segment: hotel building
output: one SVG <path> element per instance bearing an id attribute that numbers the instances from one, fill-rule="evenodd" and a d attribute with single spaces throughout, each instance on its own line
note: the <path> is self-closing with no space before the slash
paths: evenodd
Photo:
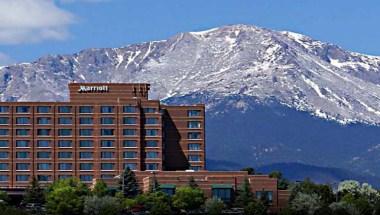
<path id="1" fill-rule="evenodd" d="M 69 83 L 70 98 L 68 102 L 0 102 L 0 187 L 25 187 L 34 175 L 41 182 L 51 182 L 57 179 L 69 177 L 77 177 L 85 183 L 92 183 L 93 179 L 104 179 L 116 177 L 127 165 L 134 170 L 146 171 L 163 170 L 185 170 L 189 169 L 197 171 L 205 169 L 204 112 L 204 105 L 180 106 L 169 106 L 161 104 L 158 100 L 148 100 L 149 84 L 85 83 Z"/>

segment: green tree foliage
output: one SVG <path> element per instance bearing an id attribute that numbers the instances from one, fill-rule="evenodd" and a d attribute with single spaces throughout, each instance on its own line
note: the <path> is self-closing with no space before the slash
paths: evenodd
<path id="1" fill-rule="evenodd" d="M 286 179 L 284 178 L 282 173 L 279 171 L 274 171 L 269 174 L 269 177 L 273 178 L 277 178 L 278 180 L 278 189 L 283 190 L 284 190 L 288 189 L 290 182 Z"/>
<path id="2" fill-rule="evenodd" d="M 181 187 L 177 189 L 175 194 L 172 199 L 174 207 L 180 210 L 190 211 L 199 209 L 204 203 L 205 202 L 205 198 L 204 194 L 202 190 L 198 188 L 192 188 L 188 186 L 184 186 L 186 187 Z"/>
<path id="3" fill-rule="evenodd" d="M 207 214 L 210 215 L 217 215 L 222 214 L 222 212 L 225 207 L 225 205 L 223 201 L 219 199 L 215 198 L 210 198 L 212 199 L 207 199 L 205 203 L 205 209 Z"/>
<path id="4" fill-rule="evenodd" d="M 332 209 L 329 207 L 325 205 L 321 207 L 316 210 L 315 209 L 314 215 L 332 215 L 333 213 Z"/>
<path id="5" fill-rule="evenodd" d="M 157 179 L 154 173 L 152 179 L 152 184 L 150 186 L 150 192 L 156 192 L 160 191 L 160 184 L 159 184 Z"/>
<path id="6" fill-rule="evenodd" d="M 136 198 L 136 203 L 144 206 L 145 209 L 151 214 L 170 214 L 171 210 L 170 205 L 171 205 L 171 201 L 170 197 L 166 194 L 162 192 L 158 191 L 154 192 L 152 192 L 139 195 Z"/>
<path id="7" fill-rule="evenodd" d="M 305 213 L 303 214 L 313 215 L 316 210 L 322 206 L 321 198 L 318 194 L 314 193 L 311 193 L 313 194 L 299 192 L 291 202 L 290 204 L 292 209 L 296 210 L 294 211 Z"/>
<path id="8" fill-rule="evenodd" d="M 0 205 L 3 205 L 7 204 L 7 203 L 9 200 L 8 194 L 4 191 L 1 191 L 0 189 Z"/>
<path id="9" fill-rule="evenodd" d="M 83 209 L 84 197 L 88 195 L 89 191 L 86 185 L 82 183 L 77 179 L 71 178 L 68 179 L 60 180 L 53 183 L 48 189 L 48 193 L 46 197 L 46 208 L 50 214 L 63 215 L 76 215 L 82 214 Z"/>
<path id="10" fill-rule="evenodd" d="M 102 180 L 97 180 L 99 181 L 96 181 L 95 185 L 92 191 L 92 194 L 96 196 L 101 197 L 106 196 L 108 193 L 108 188 L 106 183 Z"/>
<path id="11" fill-rule="evenodd" d="M 192 188 L 198 188 L 198 185 L 195 180 L 193 176 L 192 175 L 189 179 L 189 181 L 188 185 Z"/>
<path id="12" fill-rule="evenodd" d="M 330 186 L 321 184 L 316 184 L 312 182 L 308 179 L 306 179 L 306 180 L 300 183 L 296 184 L 291 188 L 292 192 L 290 198 L 290 203 L 296 197 L 298 193 L 309 194 L 315 194 L 320 197 L 321 203 L 325 205 L 328 205 L 334 202 L 335 198 L 334 194 Z"/>
<path id="13" fill-rule="evenodd" d="M 26 190 L 23 199 L 23 203 L 26 204 L 43 204 L 45 201 L 44 191 L 40 186 L 39 182 L 38 181 L 34 176 L 30 184 Z"/>
<path id="14" fill-rule="evenodd" d="M 255 200 L 248 203 L 244 208 L 244 214 L 247 215 L 266 215 L 267 213 L 268 208 L 263 202 Z"/>
<path id="15" fill-rule="evenodd" d="M 239 187 L 236 198 L 235 203 L 236 206 L 239 207 L 243 207 L 247 205 L 254 200 L 254 197 L 252 192 L 251 189 L 248 178 L 245 178 L 243 184 Z"/>
<path id="16" fill-rule="evenodd" d="M 255 173 L 255 172 L 254 168 L 250 167 L 246 167 L 246 168 L 241 169 L 241 171 L 247 171 L 249 175 L 254 175 Z"/>
<path id="17" fill-rule="evenodd" d="M 128 166 L 124 171 L 120 178 L 120 179 L 119 183 L 121 192 L 124 194 L 124 197 L 132 198 L 139 194 L 139 187 L 134 173 Z"/>
<path id="18" fill-rule="evenodd" d="M 120 213 L 122 209 L 120 204 L 118 200 L 114 197 L 106 196 L 101 197 L 99 196 L 87 196 L 84 201 L 84 211 L 83 209 L 84 214 L 89 215 L 116 215 Z"/>
<path id="19" fill-rule="evenodd" d="M 31 214 L 21 209 L 11 206 L 4 204 L 0 204 L 0 214 L 3 215 L 29 215 Z"/>

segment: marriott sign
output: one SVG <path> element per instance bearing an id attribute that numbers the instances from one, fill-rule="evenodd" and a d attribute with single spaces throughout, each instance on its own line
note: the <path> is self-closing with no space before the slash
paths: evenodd
<path id="1" fill-rule="evenodd" d="M 83 85 L 79 86 L 78 92 L 81 93 L 86 93 L 90 92 L 91 94 L 91 92 L 98 93 L 108 92 L 109 91 L 109 87 L 107 85 L 97 86 L 81 86 Z"/>

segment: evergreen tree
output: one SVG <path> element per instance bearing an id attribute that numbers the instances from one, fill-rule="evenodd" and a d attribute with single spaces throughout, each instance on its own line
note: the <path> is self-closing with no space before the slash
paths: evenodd
<path id="1" fill-rule="evenodd" d="M 124 196 L 130 198 L 134 197 L 139 194 L 139 189 L 138 185 L 134 172 L 128 167 L 126 167 L 122 175 L 121 174 L 119 185 L 120 183 L 120 189 Z"/>
<path id="2" fill-rule="evenodd" d="M 38 204 L 42 205 L 45 202 L 44 191 L 40 186 L 39 182 L 38 181 L 34 176 L 29 186 L 26 190 L 25 195 L 23 199 L 23 203 L 26 204 Z"/>
<path id="3" fill-rule="evenodd" d="M 247 205 L 254 200 L 253 193 L 252 193 L 248 178 L 245 178 L 243 183 L 239 189 L 238 190 L 237 196 L 235 202 L 236 206 L 241 207 L 243 207 Z"/>
<path id="4" fill-rule="evenodd" d="M 195 181 L 194 177 L 192 175 L 189 180 L 189 186 L 192 188 L 198 188 L 198 185 Z"/>
<path id="5" fill-rule="evenodd" d="M 103 197 L 107 195 L 108 193 L 108 188 L 106 183 L 102 180 L 98 180 L 95 185 L 92 191 L 93 195 L 97 196 L 98 197 Z"/>
<path id="6" fill-rule="evenodd" d="M 150 192 L 153 192 L 151 193 L 155 192 L 160 191 L 160 186 L 155 175 L 156 174 L 153 174 L 151 187 L 150 188 Z"/>

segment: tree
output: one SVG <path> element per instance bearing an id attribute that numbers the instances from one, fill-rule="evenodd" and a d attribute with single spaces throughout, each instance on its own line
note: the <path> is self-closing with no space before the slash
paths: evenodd
<path id="1" fill-rule="evenodd" d="M 235 205 L 239 207 L 243 207 L 247 205 L 254 200 L 253 193 L 252 193 L 248 178 L 245 178 L 243 184 L 239 188 L 237 194 L 236 200 L 235 201 Z"/>
<path id="2" fill-rule="evenodd" d="M 249 175 L 254 175 L 255 173 L 255 172 L 254 168 L 250 167 L 246 167 L 246 168 L 241 169 L 241 171 L 247 171 Z"/>
<path id="3" fill-rule="evenodd" d="M 173 206 L 178 209 L 181 210 L 189 211 L 198 209 L 203 205 L 205 201 L 205 197 L 203 192 L 201 189 L 197 188 L 192 188 L 188 186 L 184 186 L 186 187 L 181 187 L 177 189 L 175 194 L 174 194 L 172 199 L 173 201 Z"/>
<path id="4" fill-rule="evenodd" d="M 156 215 L 165 214 L 169 214 L 171 213 L 171 209 L 170 204 L 171 206 L 171 201 L 170 197 L 166 194 L 160 191 L 155 191 L 157 192 L 151 192 L 142 194 L 137 196 L 134 203 L 138 205 L 144 205 L 142 206 L 146 209 L 145 210 L 149 211 L 149 214 L 158 214 Z"/>
<path id="5" fill-rule="evenodd" d="M 150 187 L 150 192 L 155 192 L 160 191 L 160 184 L 159 184 L 157 179 L 155 175 L 156 174 L 153 174 L 152 181 L 152 183 Z"/>
<path id="6" fill-rule="evenodd" d="M 108 193 L 108 188 L 106 183 L 102 180 L 97 180 L 99 181 L 96 181 L 95 185 L 92 191 L 93 195 L 100 197 L 106 196 Z"/>
<path id="7" fill-rule="evenodd" d="M 44 195 L 44 191 L 40 186 L 38 181 L 34 176 L 30 184 L 26 190 L 23 199 L 23 203 L 26 204 L 30 203 L 35 204 L 42 204 L 45 202 Z"/>
<path id="8" fill-rule="evenodd" d="M 192 188 L 198 188 L 198 185 L 195 180 L 193 176 L 191 176 L 189 180 L 189 184 L 188 185 Z"/>
<path id="9" fill-rule="evenodd" d="M 50 185 L 48 189 L 48 193 L 46 197 L 46 206 L 49 213 L 59 215 L 77 215 L 82 214 L 83 210 L 84 197 L 88 195 L 89 191 L 86 185 L 82 183 L 77 179 L 69 178 L 70 179 L 59 180 Z"/>
<path id="10" fill-rule="evenodd" d="M 84 211 L 83 209 L 84 214 L 89 215 L 116 215 L 120 213 L 122 208 L 119 202 L 115 197 L 105 196 L 101 197 L 97 196 L 89 196 L 85 198 L 84 203 Z"/>
<path id="11" fill-rule="evenodd" d="M 9 200 L 9 198 L 7 192 L 3 191 L 0 190 L 0 205 L 6 205 Z"/>
<path id="12" fill-rule="evenodd" d="M 269 174 L 269 177 L 273 178 L 277 178 L 278 182 L 278 189 L 283 190 L 289 189 L 288 188 L 290 183 L 289 182 L 287 179 L 283 178 L 283 174 L 279 171 L 274 171 Z"/>
<path id="13" fill-rule="evenodd" d="M 123 173 L 120 178 L 119 185 L 120 183 L 120 189 L 124 196 L 125 197 L 131 198 L 136 196 L 139 192 L 139 188 L 134 172 L 128 167 L 126 167 Z"/>
<path id="14" fill-rule="evenodd" d="M 319 208 L 314 212 L 314 215 L 332 215 L 333 213 L 332 209 L 327 206 L 323 206 Z"/>
<path id="15" fill-rule="evenodd" d="M 255 200 L 248 203 L 244 208 L 244 214 L 247 215 L 266 215 L 268 209 L 266 205 L 265 205 L 260 201 Z"/>
<path id="16" fill-rule="evenodd" d="M 305 213 L 303 214 L 313 215 L 316 210 L 322 206 L 321 199 L 321 198 L 318 194 L 314 193 L 310 194 L 299 192 L 296 196 L 290 203 L 292 209 L 296 210 L 294 211 Z"/>
<path id="17" fill-rule="evenodd" d="M 320 200 L 323 204 L 328 205 L 334 202 L 335 198 L 334 194 L 330 186 L 321 184 L 316 184 L 311 181 L 307 178 L 306 180 L 300 183 L 294 185 L 291 189 L 292 191 L 289 200 L 290 203 L 296 197 L 298 193 L 309 194 L 315 194 L 319 196 L 320 196 Z"/>
<path id="18" fill-rule="evenodd" d="M 225 207 L 225 206 L 224 202 L 220 199 L 214 198 L 210 198 L 212 199 L 207 199 L 205 205 L 205 209 L 207 214 L 212 215 L 218 215 L 222 213 L 222 211 Z"/>

